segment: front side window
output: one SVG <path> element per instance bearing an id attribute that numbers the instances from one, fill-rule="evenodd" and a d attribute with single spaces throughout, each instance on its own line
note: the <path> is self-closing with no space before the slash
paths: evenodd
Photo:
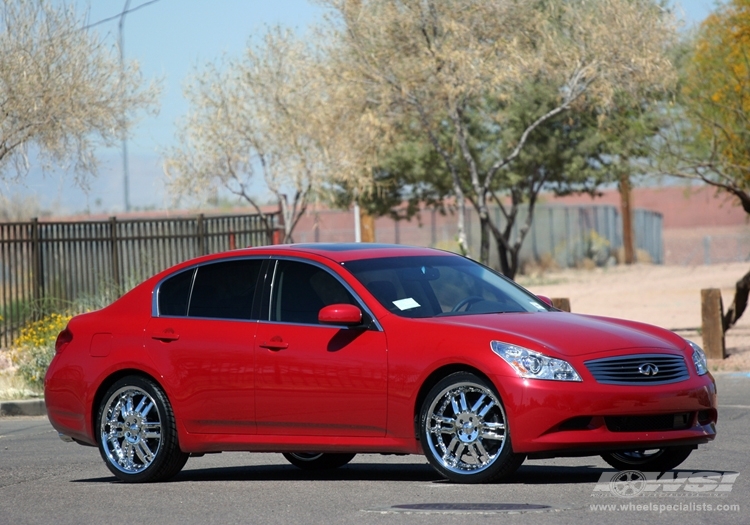
<path id="1" fill-rule="evenodd" d="M 313 265 L 295 261 L 279 260 L 273 280 L 269 317 L 271 321 L 310 324 L 318 324 L 318 313 L 323 307 L 334 304 L 358 304 L 350 292 L 332 275 L 328 271 Z"/>
<path id="2" fill-rule="evenodd" d="M 548 307 L 531 294 L 493 271 L 471 260 L 451 255 L 399 257 L 350 261 L 344 265 L 371 293 L 383 306 L 399 316 L 415 318 L 465 314 L 548 311 Z"/>
<path id="3" fill-rule="evenodd" d="M 202 265 L 197 268 L 190 298 L 188 310 L 188 316 L 193 317 L 248 320 L 253 318 L 252 311 L 254 297 L 262 261 L 249 259 L 239 259 Z"/>

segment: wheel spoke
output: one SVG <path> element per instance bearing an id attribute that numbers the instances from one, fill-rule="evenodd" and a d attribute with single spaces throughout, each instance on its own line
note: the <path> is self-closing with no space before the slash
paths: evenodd
<path id="1" fill-rule="evenodd" d="M 130 416 L 133 412 L 133 399 L 131 393 L 127 393 L 124 397 L 124 406 L 121 410 L 123 416 L 125 417 Z"/>
<path id="2" fill-rule="evenodd" d="M 140 413 L 147 401 L 147 399 L 144 395 L 144 397 L 142 397 L 136 408 L 134 410 L 135 412 Z"/>
<path id="3" fill-rule="evenodd" d="M 450 434 L 455 432 L 455 419 L 443 416 L 444 417 L 434 416 L 433 415 L 432 420 L 434 424 L 430 428 L 430 432 L 434 434 L 444 433 L 445 434 Z"/>
<path id="4" fill-rule="evenodd" d="M 487 397 L 486 394 L 482 394 L 473 406 L 472 405 L 471 411 L 475 413 L 479 413 L 479 409 L 484 401 Z M 481 415 L 483 414 L 478 414 Z"/>
<path id="5" fill-rule="evenodd" d="M 480 441 L 476 441 L 473 445 L 472 450 L 472 454 L 476 460 L 478 466 L 485 464 L 491 460 L 491 456 L 487 452 L 483 445 Z M 482 458 L 488 458 L 485 460 Z"/>
<path id="6" fill-rule="evenodd" d="M 137 455 L 144 465 L 149 465 L 153 459 L 154 456 L 152 452 L 145 442 L 141 440 L 134 448 Z"/>
<path id="7" fill-rule="evenodd" d="M 461 462 L 461 457 L 466 449 L 466 445 L 462 443 L 457 439 L 454 439 L 448 447 L 443 457 L 445 463 L 455 467 Z"/>
<path id="8" fill-rule="evenodd" d="M 141 417 L 146 418 L 151 409 L 153 408 L 154 404 L 153 402 L 150 402 L 146 407 L 138 411 L 141 416 Z"/>
<path id="9" fill-rule="evenodd" d="M 504 440 L 505 436 L 503 431 L 505 430 L 505 425 L 502 423 L 494 423 L 486 422 L 480 434 L 483 439 L 500 440 L 500 441 Z"/>
<path id="10" fill-rule="evenodd" d="M 480 410 L 477 411 L 475 410 L 480 417 L 485 417 L 488 412 L 494 407 L 495 407 L 495 403 L 493 400 L 489 399 L 487 404 Z"/>
<path id="11" fill-rule="evenodd" d="M 143 439 L 159 439 L 161 436 L 161 426 L 159 422 L 145 422 L 142 427 L 142 435 Z"/>
<path id="12" fill-rule="evenodd" d="M 451 396 L 450 400 L 454 414 L 458 414 L 462 411 L 455 396 Z"/>
<path id="13" fill-rule="evenodd" d="M 465 412 L 466 411 L 468 410 L 468 404 L 466 398 L 465 391 L 461 390 L 459 396 L 460 394 L 460 402 L 461 410 Z"/>

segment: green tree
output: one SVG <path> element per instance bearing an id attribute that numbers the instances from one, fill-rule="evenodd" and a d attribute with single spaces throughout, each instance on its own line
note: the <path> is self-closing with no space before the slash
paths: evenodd
<path id="1" fill-rule="evenodd" d="M 750 212 L 750 0 L 731 0 L 719 6 L 701 25 L 696 35 L 692 35 L 681 58 L 682 64 L 679 88 L 675 104 L 669 107 L 672 122 L 662 130 L 658 145 L 657 168 L 662 173 L 702 182 L 734 196 L 746 212 Z M 725 329 L 731 327 L 746 309 L 750 287 L 750 272 L 737 282 L 735 297 L 724 318 Z"/>
<path id="2" fill-rule="evenodd" d="M 521 170 L 509 169 L 537 127 L 581 104 L 605 113 L 617 91 L 636 96 L 645 91 L 669 87 L 673 69 L 665 52 L 674 35 L 670 17 L 652 0 L 553 1 L 399 0 L 328 0 L 335 14 L 329 32 L 339 49 L 339 67 L 348 71 L 346 76 L 355 86 L 367 86 L 370 104 L 381 120 L 397 130 L 406 127 L 420 136 L 418 143 L 429 145 L 443 165 L 443 172 L 448 174 L 456 210 L 460 246 L 466 250 L 464 217 L 467 204 L 475 208 L 480 220 L 480 260 L 488 262 L 491 236 L 496 237 L 499 250 L 515 250 L 489 212 L 489 205 L 504 193 L 519 202 L 517 186 L 539 188 L 546 184 L 546 174 L 541 181 L 533 175 L 521 182 L 514 178 Z M 507 102 L 535 80 L 551 86 L 556 98 L 547 111 L 502 140 L 492 143 L 484 141 L 483 135 L 512 130 L 512 115 L 507 114 Z M 512 277 L 518 266 L 509 261 L 502 270 Z"/>

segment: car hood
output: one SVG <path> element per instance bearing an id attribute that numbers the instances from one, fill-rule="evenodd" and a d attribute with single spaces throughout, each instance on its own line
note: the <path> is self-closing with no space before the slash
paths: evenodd
<path id="1" fill-rule="evenodd" d="M 453 326 L 457 329 L 487 330 L 491 339 L 522 346 L 539 351 L 551 351 L 568 356 L 578 356 L 629 349 L 660 350 L 682 351 L 686 344 L 684 339 L 670 331 L 654 326 L 632 321 L 559 312 L 541 312 L 537 313 L 514 313 L 471 315 L 440 318 L 440 324 Z"/>

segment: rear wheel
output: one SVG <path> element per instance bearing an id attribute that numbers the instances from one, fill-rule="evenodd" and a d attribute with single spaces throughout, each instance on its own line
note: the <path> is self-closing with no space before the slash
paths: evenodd
<path id="1" fill-rule="evenodd" d="M 173 412 L 168 399 L 159 386 L 151 380 L 138 376 L 129 376 L 119 380 L 107 391 L 99 408 L 97 421 L 99 450 L 107 466 L 114 475 L 124 482 L 153 482 L 166 480 L 177 474 L 187 462 L 188 455 L 179 449 Z"/>
<path id="2" fill-rule="evenodd" d="M 347 464 L 355 457 L 355 454 L 331 453 L 284 453 L 283 456 L 293 465 L 304 470 L 321 470 L 338 468 Z"/>
<path id="3" fill-rule="evenodd" d="M 473 374 L 459 371 L 443 379 L 430 390 L 423 404 L 420 414 L 420 437 L 427 459 L 440 474 L 453 481 L 463 483 L 482 483 L 501 479 L 509 476 L 517 470 L 526 457 L 513 452 L 506 414 L 499 396 L 492 385 Z"/>
<path id="4" fill-rule="evenodd" d="M 693 447 L 671 447 L 659 449 L 644 449 L 603 454 L 601 457 L 610 465 L 619 470 L 637 470 L 657 472 L 663 472 L 674 469 L 686 460 L 688 456 L 692 453 Z"/>

